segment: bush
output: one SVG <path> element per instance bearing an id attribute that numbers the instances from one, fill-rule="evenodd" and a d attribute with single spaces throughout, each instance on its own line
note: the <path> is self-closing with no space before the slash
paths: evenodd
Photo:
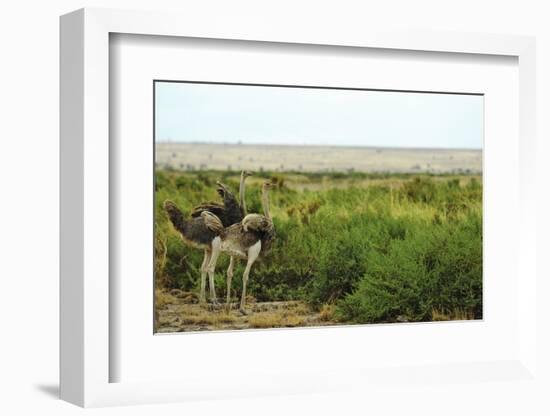
<path id="1" fill-rule="evenodd" d="M 416 202 L 422 202 L 427 203 L 431 202 L 435 199 L 436 193 L 436 187 L 433 181 L 427 178 L 416 177 L 411 181 L 405 182 L 403 186 L 403 192 L 409 200 Z"/>
<path id="2" fill-rule="evenodd" d="M 307 299 L 313 304 L 318 306 L 323 303 L 330 303 L 341 298 L 354 290 L 356 284 L 363 275 L 365 271 L 365 263 L 364 259 L 365 251 L 361 242 L 359 233 L 350 231 L 339 234 L 336 238 L 326 240 L 318 253 L 318 267 L 316 275 L 311 281 Z"/>
<path id="3" fill-rule="evenodd" d="M 344 319 L 360 323 L 383 322 L 393 322 L 397 320 L 418 321 L 431 320 L 433 310 L 451 313 L 456 310 L 463 310 L 469 312 L 476 318 L 482 318 L 482 247 L 480 235 L 480 219 L 471 216 L 463 223 L 457 225 L 447 224 L 429 228 L 419 227 L 409 233 L 404 240 L 392 240 L 387 253 L 371 252 L 367 259 L 367 270 L 359 284 L 357 290 L 338 303 L 338 312 Z"/>

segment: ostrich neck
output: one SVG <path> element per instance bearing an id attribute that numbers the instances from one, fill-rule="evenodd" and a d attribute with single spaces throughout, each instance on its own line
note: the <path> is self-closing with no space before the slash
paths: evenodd
<path id="1" fill-rule="evenodd" d="M 269 202 L 268 191 L 265 187 L 262 191 L 262 205 L 264 213 L 264 216 L 270 219 L 271 219 L 269 208 Z"/>
<path id="2" fill-rule="evenodd" d="M 247 215 L 246 203 L 245 198 L 245 178 L 244 174 L 241 174 L 240 185 L 239 191 L 241 208 L 245 216 L 246 215 Z"/>

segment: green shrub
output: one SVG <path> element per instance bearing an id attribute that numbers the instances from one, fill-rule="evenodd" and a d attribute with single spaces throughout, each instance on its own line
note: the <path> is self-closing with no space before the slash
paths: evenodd
<path id="1" fill-rule="evenodd" d="M 426 178 L 416 177 L 411 181 L 405 182 L 403 186 L 403 192 L 408 199 L 415 202 L 419 202 L 430 203 L 435 199 L 436 195 L 436 186 L 433 180 Z"/>
<path id="2" fill-rule="evenodd" d="M 308 293 L 308 300 L 313 304 L 318 306 L 324 303 L 331 303 L 347 294 L 352 292 L 356 284 L 365 272 L 364 249 L 358 238 L 359 234 L 348 231 L 325 241 L 318 252 L 318 267 L 316 275 L 311 281 Z"/>
<path id="3" fill-rule="evenodd" d="M 479 218 L 471 216 L 464 222 L 457 225 L 450 223 L 443 225 L 428 227 L 419 227 L 408 233 L 405 239 L 392 241 L 386 254 L 375 251 L 369 253 L 367 260 L 367 270 L 354 293 L 349 295 L 338 304 L 338 312 L 344 319 L 360 323 L 383 322 L 392 322 L 397 320 L 418 321 L 431 320 L 433 310 L 451 313 L 456 310 L 467 311 L 477 318 L 482 318 L 482 249 Z"/>

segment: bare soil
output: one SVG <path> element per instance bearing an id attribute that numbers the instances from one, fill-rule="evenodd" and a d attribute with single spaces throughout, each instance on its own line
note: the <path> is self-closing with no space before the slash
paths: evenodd
<path id="1" fill-rule="evenodd" d="M 236 302 L 232 303 L 229 311 L 225 309 L 225 304 L 216 305 L 210 304 L 201 305 L 196 302 L 196 298 L 192 296 L 170 296 L 170 302 L 157 306 L 157 327 L 156 332 L 161 333 L 187 332 L 192 331 L 237 330 L 259 328 L 281 328 L 334 325 L 338 323 L 332 316 L 332 311 L 325 308 L 320 311 L 314 311 L 305 302 L 298 301 L 258 302 L 252 300 L 247 302 L 246 315 L 240 311 Z"/>

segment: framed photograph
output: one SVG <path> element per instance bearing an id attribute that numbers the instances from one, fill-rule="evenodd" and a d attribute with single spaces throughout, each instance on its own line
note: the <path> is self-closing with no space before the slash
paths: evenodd
<path id="1" fill-rule="evenodd" d="M 483 95 L 474 93 L 441 93 L 269 85 L 239 84 L 154 80 L 155 171 L 155 330 L 162 333 L 406 322 L 470 320 L 483 318 L 482 196 Z M 225 276 L 215 273 L 220 269 L 227 270 Z"/>
<path id="2" fill-rule="evenodd" d="M 243 25 L 237 33 L 231 23 L 202 28 L 189 16 L 86 9 L 61 17 L 61 398 L 84 407 L 275 394 L 321 392 L 399 384 L 463 381 L 469 383 L 536 380 L 536 284 L 532 178 L 534 166 L 534 39 L 501 35 L 362 32 L 353 36 Z"/>

